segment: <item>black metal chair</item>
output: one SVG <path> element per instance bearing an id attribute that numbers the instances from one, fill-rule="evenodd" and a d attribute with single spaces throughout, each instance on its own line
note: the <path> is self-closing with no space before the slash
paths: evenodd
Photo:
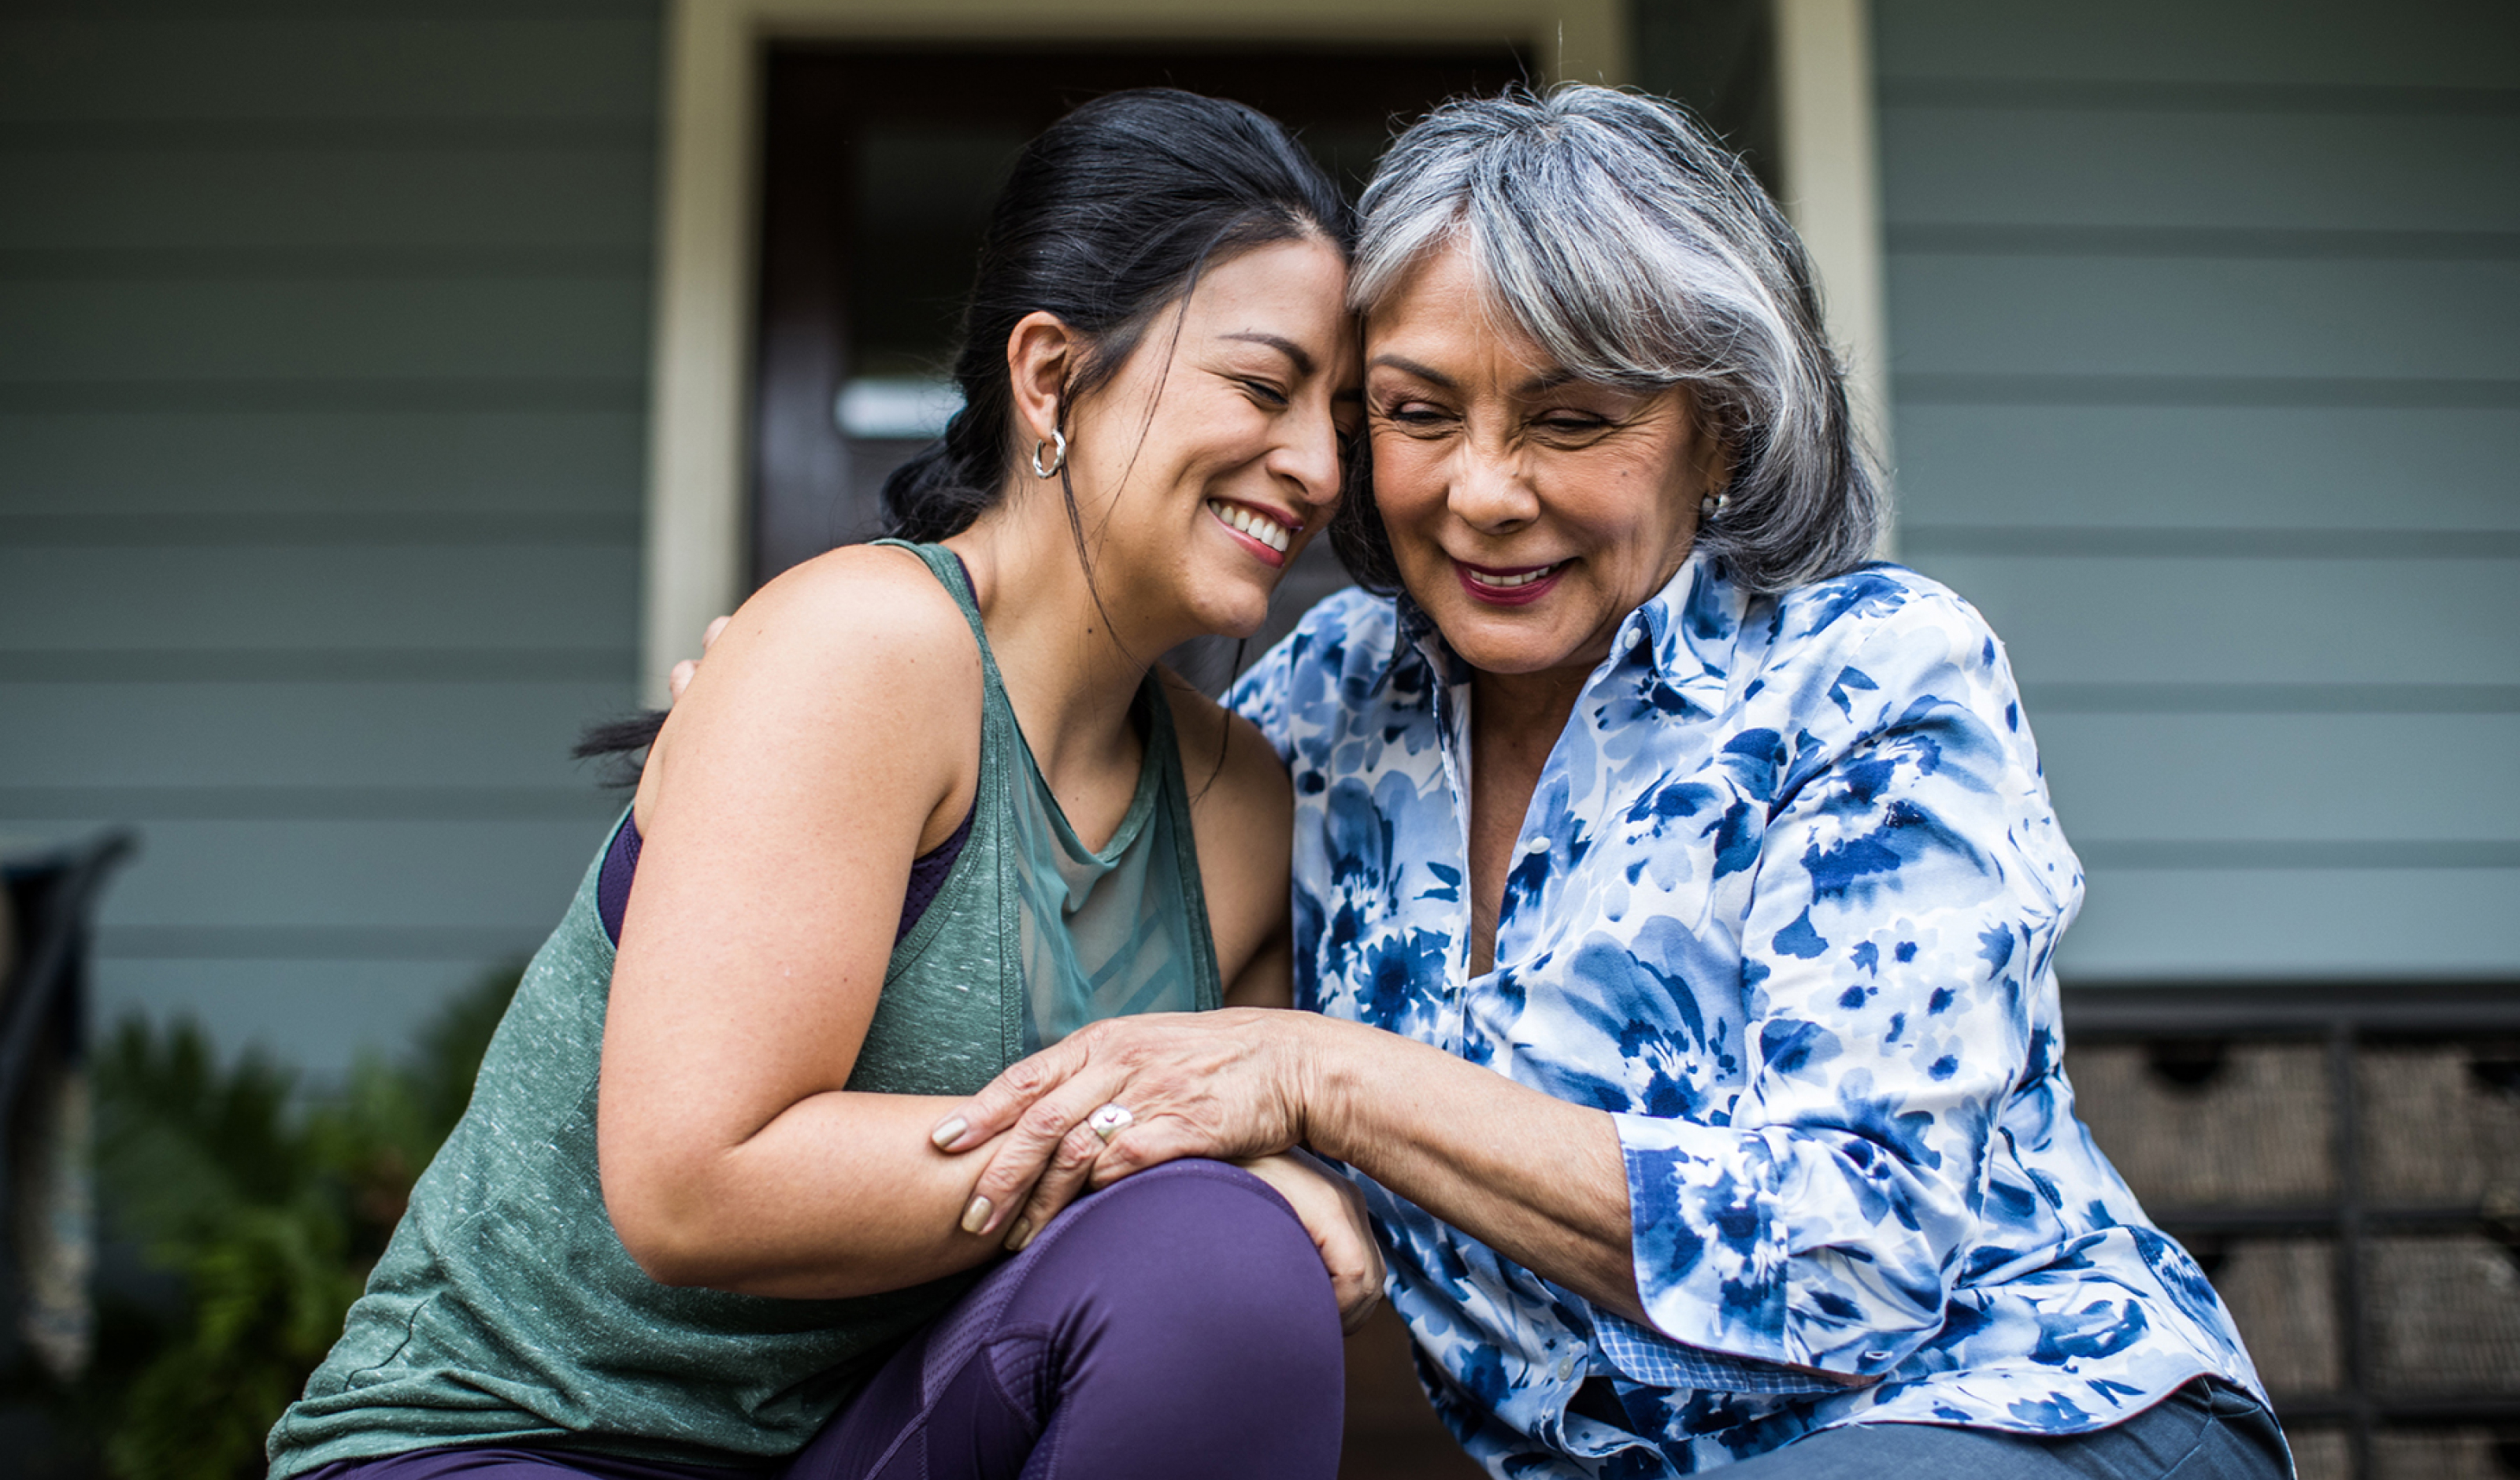
<path id="1" fill-rule="evenodd" d="M 16 1246 L 25 1225 L 19 1206 L 22 1155 L 28 1148 L 28 1133 L 51 1108 L 34 1102 L 61 1080 L 45 1066 L 74 1066 L 84 1054 L 93 919 L 97 901 L 113 870 L 137 851 L 138 835 L 129 829 L 114 829 L 73 845 L 0 862 L 0 886 L 5 886 L 15 925 L 15 961 L 0 961 L 0 1227 L 12 1246 L 0 1283 L 6 1303 L 0 1306 L 0 1360 L 14 1367 L 28 1343 L 24 1330 L 26 1250 Z"/>

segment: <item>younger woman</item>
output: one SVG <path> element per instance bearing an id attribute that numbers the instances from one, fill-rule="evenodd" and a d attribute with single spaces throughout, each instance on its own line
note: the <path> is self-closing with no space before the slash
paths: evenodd
<path id="1" fill-rule="evenodd" d="M 653 743 L 633 807 L 523 981 L 462 1123 L 429 1170 L 337 1347 L 269 1440 L 274 1479 L 412 1480 L 456 1472 L 673 1477 L 779 1460 L 792 1476 L 1331 1475 L 1338 1451 L 1340 1319 L 1372 1299 L 1380 1269 L 1351 1193 L 1298 1161 L 1183 1163 L 1039 1229 L 972 1197 L 984 1154 L 944 1155 L 927 1137 L 939 1115 L 1031 1051 L 1102 1016 L 1284 997 L 1289 785 L 1256 731 L 1148 668 L 1151 656 L 1193 635 L 1254 631 L 1283 567 L 1333 508 L 1360 407 L 1344 287 L 1351 220 L 1334 189 L 1278 125 L 1245 108 L 1170 91 L 1089 104 L 1027 148 L 992 217 L 957 371 L 968 407 L 884 491 L 900 543 L 837 550 L 775 580 L 741 609 Z"/>

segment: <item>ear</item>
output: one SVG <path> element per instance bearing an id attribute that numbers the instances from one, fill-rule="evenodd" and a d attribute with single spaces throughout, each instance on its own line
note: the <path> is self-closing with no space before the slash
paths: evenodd
<path id="1" fill-rule="evenodd" d="M 1728 489 L 1732 480 L 1733 460 L 1732 450 L 1691 390 L 1683 386 L 1684 412 L 1691 427 L 1691 459 L 1699 478 L 1697 493 L 1701 496 L 1709 496 Z"/>
<path id="2" fill-rule="evenodd" d="M 1081 364 L 1085 344 L 1061 320 L 1044 311 L 1033 311 L 1019 320 L 1009 335 L 1007 357 L 1017 424 L 1029 440 L 1044 441 L 1059 424 L 1064 390 Z"/>
<path id="3" fill-rule="evenodd" d="M 1704 439 L 1709 449 L 1701 464 L 1703 471 L 1701 489 L 1703 496 L 1730 492 L 1732 479 L 1733 460 L 1730 445 L 1709 433 Z"/>

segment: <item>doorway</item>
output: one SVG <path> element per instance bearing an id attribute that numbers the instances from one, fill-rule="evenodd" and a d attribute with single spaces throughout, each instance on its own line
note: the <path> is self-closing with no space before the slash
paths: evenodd
<path id="1" fill-rule="evenodd" d="M 958 403 L 948 376 L 960 312 L 989 206 L 1021 145 L 1080 102 L 1127 87 L 1169 85 L 1245 102 L 1284 121 L 1353 197 L 1396 130 L 1450 95 L 1491 91 L 1533 75 L 1529 58 L 1510 45 L 1434 47 L 1168 46 L 899 47 L 794 43 L 774 45 L 766 58 L 748 567 L 752 587 L 821 551 L 880 533 L 879 486 L 892 469 L 936 435 Z M 1282 583 L 1269 627 L 1241 648 L 1255 656 L 1317 599 L 1347 583 L 1324 540 L 1316 540 Z M 1236 645 L 1218 643 L 1173 654 L 1191 679 L 1214 690 L 1229 677 Z"/>

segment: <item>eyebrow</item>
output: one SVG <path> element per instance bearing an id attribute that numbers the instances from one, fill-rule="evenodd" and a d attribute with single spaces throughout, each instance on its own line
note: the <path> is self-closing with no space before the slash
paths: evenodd
<path id="1" fill-rule="evenodd" d="M 1458 389 L 1458 383 L 1454 379 L 1420 363 L 1397 355 L 1386 354 L 1373 357 L 1372 366 L 1386 367 L 1398 370 L 1448 389 Z"/>
<path id="2" fill-rule="evenodd" d="M 1420 363 L 1396 355 L 1386 354 L 1374 357 L 1372 365 L 1395 369 L 1450 390 L 1459 390 L 1459 384 L 1454 379 Z M 1528 379 L 1515 387 L 1514 394 L 1520 398 L 1538 395 L 1582 379 L 1573 372 L 1561 368 L 1543 372 Z"/>
<path id="3" fill-rule="evenodd" d="M 1309 378 L 1315 373 L 1316 365 L 1310 353 L 1300 345 L 1282 336 L 1262 332 L 1249 331 L 1228 334 L 1222 336 L 1227 339 L 1259 343 L 1275 348 L 1287 357 L 1299 375 Z"/>

